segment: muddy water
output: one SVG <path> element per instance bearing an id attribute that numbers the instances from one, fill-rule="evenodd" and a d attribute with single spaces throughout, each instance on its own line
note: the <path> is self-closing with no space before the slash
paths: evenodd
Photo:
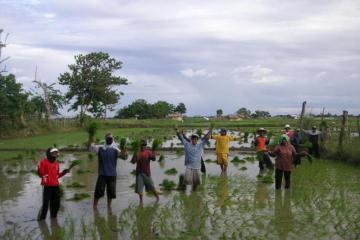
<path id="1" fill-rule="evenodd" d="M 61 169 L 66 168 L 71 160 L 80 159 L 84 162 L 73 169 L 71 173 L 62 178 L 61 183 L 64 187 L 64 194 L 57 222 L 48 220 L 39 224 L 35 219 L 41 204 L 42 192 L 39 178 L 32 173 L 24 172 L 34 168 L 37 161 L 29 159 L 5 161 L 1 161 L 0 184 L 0 234 L 3 238 L 18 239 L 26 236 L 32 239 L 49 239 L 53 237 L 67 239 L 74 237 L 113 239 L 199 238 L 216 239 L 221 237 L 273 239 L 334 238 L 354 239 L 359 237 L 360 171 L 342 164 L 320 161 L 310 164 L 306 162 L 293 172 L 293 187 L 291 191 L 275 192 L 273 184 L 265 184 L 257 179 L 258 169 L 256 162 L 247 161 L 236 165 L 230 163 L 228 177 L 220 176 L 219 166 L 214 163 L 206 163 L 207 176 L 203 178 L 202 189 L 194 193 L 188 190 L 184 193 L 176 191 L 164 192 L 158 205 L 153 197 L 146 195 L 143 206 L 138 206 L 138 197 L 130 186 L 135 182 L 135 178 L 130 172 L 136 167 L 128 161 L 118 160 L 117 195 L 111 212 L 107 211 L 105 198 L 100 200 L 98 213 L 92 210 L 92 197 L 77 202 L 67 200 L 77 193 L 87 193 L 92 196 L 97 176 L 97 159 L 89 159 L 88 154 L 74 154 L 61 155 Z M 184 156 L 178 156 L 174 153 L 166 153 L 163 163 L 153 162 L 151 166 L 154 183 L 158 188 L 164 177 L 177 182 L 178 175 L 184 171 Z M 176 167 L 178 174 L 174 176 L 164 175 L 165 170 Z M 84 184 L 85 188 L 76 189 L 65 186 L 75 182 Z M 206 152 L 203 158 L 215 160 L 214 152 Z M 243 158 L 250 157 L 231 152 L 229 160 L 236 156 Z M 81 174 L 78 169 L 90 170 Z M 239 170 L 245 166 L 247 170 Z"/>

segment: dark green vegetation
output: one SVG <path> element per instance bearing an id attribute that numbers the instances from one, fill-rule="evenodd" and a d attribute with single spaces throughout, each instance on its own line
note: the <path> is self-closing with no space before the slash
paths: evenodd
<path id="1" fill-rule="evenodd" d="M 75 181 L 76 182 L 71 183 L 73 184 L 66 185 L 66 187 L 71 188 L 84 188 L 85 186 L 85 185 Z"/>
<path id="2" fill-rule="evenodd" d="M 160 185 L 164 191 L 165 190 L 168 191 L 175 190 L 176 186 L 176 183 L 173 181 L 166 179 L 164 179 Z"/>
<path id="3" fill-rule="evenodd" d="M 177 168 L 170 168 L 172 169 L 167 169 L 164 173 L 168 175 L 176 175 L 178 173 L 176 169 Z"/>
<path id="4" fill-rule="evenodd" d="M 73 197 L 66 200 L 71 201 L 80 201 L 84 199 L 92 197 L 91 196 L 91 195 L 87 193 L 75 193 Z"/>
<path id="5" fill-rule="evenodd" d="M 143 119 L 147 119 L 158 118 L 156 119 L 164 118 L 168 115 L 176 112 L 181 113 L 186 113 L 186 108 L 184 103 L 179 103 L 179 105 L 175 107 L 174 105 L 165 101 L 159 101 L 153 104 L 148 103 L 143 99 L 138 99 L 129 105 L 121 109 L 117 113 L 116 118 L 126 119 L 133 118 Z"/>

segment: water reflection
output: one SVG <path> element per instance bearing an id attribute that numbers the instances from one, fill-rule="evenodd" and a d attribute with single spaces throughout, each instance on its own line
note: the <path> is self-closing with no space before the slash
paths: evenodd
<path id="1" fill-rule="evenodd" d="M 269 197 L 268 190 L 266 184 L 262 183 L 263 182 L 258 182 L 257 185 L 257 190 L 255 194 L 255 199 L 254 197 L 256 208 L 262 209 L 266 207 L 266 206 L 269 202 Z"/>
<path id="2" fill-rule="evenodd" d="M 291 193 L 289 190 L 285 190 L 284 194 L 281 194 L 284 192 L 280 191 L 275 191 L 275 195 L 274 218 L 275 228 L 277 232 L 280 239 L 288 239 L 289 237 L 289 233 L 292 229 L 294 224 L 294 217 L 292 213 L 291 204 Z"/>
<path id="3" fill-rule="evenodd" d="M 59 224 L 58 223 L 57 219 L 51 219 L 50 224 L 50 229 L 46 221 L 38 221 L 38 223 L 42 238 L 45 239 L 63 239 L 64 237 L 62 233 L 62 230 Z"/>
<path id="4" fill-rule="evenodd" d="M 133 232 L 132 239 L 137 239 L 141 240 L 146 239 L 156 239 L 157 237 L 156 233 L 154 230 L 153 221 L 154 223 L 154 218 L 157 212 L 157 210 L 159 206 L 158 204 L 153 204 L 155 205 L 145 206 L 141 205 L 135 210 L 136 224 L 136 230 L 137 231 Z"/>
<path id="5" fill-rule="evenodd" d="M 94 227 L 96 228 L 98 235 L 99 239 L 118 239 L 117 218 L 117 216 L 109 209 L 107 212 L 107 220 L 104 215 L 103 217 L 98 210 L 94 210 L 93 216 L 94 218 Z"/>

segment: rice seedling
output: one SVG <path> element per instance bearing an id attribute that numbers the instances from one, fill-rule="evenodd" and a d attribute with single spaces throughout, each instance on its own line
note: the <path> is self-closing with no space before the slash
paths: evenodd
<path id="1" fill-rule="evenodd" d="M 165 157 L 162 153 L 159 157 L 159 160 L 157 161 L 162 162 L 165 158 Z"/>
<path id="2" fill-rule="evenodd" d="M 164 179 L 160 185 L 161 186 L 163 190 L 169 191 L 174 190 L 176 186 L 175 182 L 172 181 L 167 179 Z"/>
<path id="3" fill-rule="evenodd" d="M 176 169 L 177 168 L 170 168 L 172 169 L 167 169 L 164 173 L 168 175 L 176 175 L 178 173 Z"/>
<path id="4" fill-rule="evenodd" d="M 216 163 L 217 161 L 218 160 L 206 159 L 205 162 L 208 163 Z"/>
<path id="5" fill-rule="evenodd" d="M 77 174 L 82 174 L 91 173 L 93 172 L 89 169 L 79 169 L 75 172 L 77 172 Z"/>
<path id="6" fill-rule="evenodd" d="M 161 139 L 157 138 L 155 138 L 152 143 L 152 151 L 158 151 L 160 149 L 163 142 Z"/>
<path id="7" fill-rule="evenodd" d="M 233 163 L 245 163 L 246 161 L 242 159 L 241 159 L 237 156 L 236 156 L 230 161 Z"/>
<path id="8" fill-rule="evenodd" d="M 76 166 L 81 164 L 82 162 L 82 160 L 75 160 L 71 161 L 71 163 L 69 169 L 70 169 Z"/>
<path id="9" fill-rule="evenodd" d="M 67 201 L 80 201 L 84 199 L 92 197 L 91 196 L 91 195 L 87 193 L 75 193 L 72 198 L 67 199 Z"/>
<path id="10" fill-rule="evenodd" d="M 84 188 L 85 186 L 85 185 L 80 183 L 76 181 L 71 184 L 66 185 L 66 187 L 71 188 Z"/>
<path id="11" fill-rule="evenodd" d="M 243 171 L 247 170 L 247 167 L 244 166 L 239 169 Z"/>

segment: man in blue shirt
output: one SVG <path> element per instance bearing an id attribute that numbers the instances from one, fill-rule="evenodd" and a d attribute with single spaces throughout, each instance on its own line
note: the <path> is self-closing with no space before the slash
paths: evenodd
<path id="1" fill-rule="evenodd" d="M 112 135 L 113 134 L 109 133 L 105 135 L 105 142 L 104 146 L 97 148 L 98 162 L 98 177 L 95 188 L 93 208 L 97 210 L 97 206 L 99 198 L 103 197 L 105 192 L 105 188 L 106 186 L 107 200 L 108 208 L 111 209 L 111 205 L 112 199 L 116 198 L 116 178 L 117 174 L 116 169 L 117 163 L 117 159 L 120 154 L 120 150 L 116 146 Z"/>
<path id="2" fill-rule="evenodd" d="M 176 129 L 178 137 L 184 146 L 185 154 L 185 164 L 186 168 L 184 180 L 186 185 L 192 185 L 192 189 L 195 190 L 200 184 L 200 174 L 199 172 L 201 168 L 201 160 L 206 142 L 210 137 L 212 129 L 210 129 L 208 133 L 199 142 L 199 136 L 195 134 L 191 135 L 191 141 L 189 142 L 184 139 L 183 134 L 177 129 Z"/>

